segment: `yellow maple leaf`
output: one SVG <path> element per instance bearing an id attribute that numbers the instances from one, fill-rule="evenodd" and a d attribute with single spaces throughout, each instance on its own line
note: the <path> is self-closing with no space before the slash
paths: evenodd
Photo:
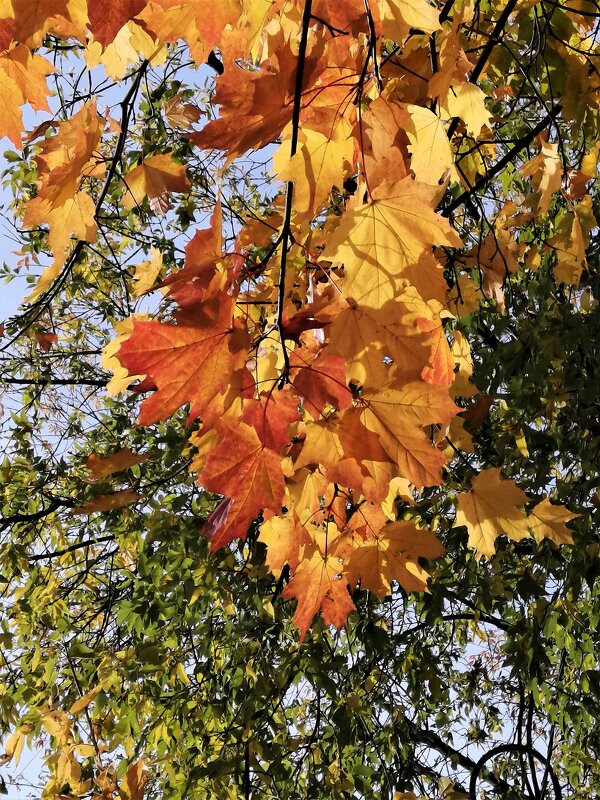
<path id="1" fill-rule="evenodd" d="M 84 52 L 84 56 L 88 69 L 92 69 L 99 64 L 103 64 L 108 75 L 115 80 L 121 80 L 131 65 L 139 62 L 141 58 L 148 60 L 153 67 L 164 63 L 167 56 L 167 47 L 162 46 L 134 21 L 129 21 L 119 30 L 113 40 L 105 47 L 98 41 L 90 41 Z"/>
<path id="2" fill-rule="evenodd" d="M 433 211 L 436 188 L 415 181 L 407 177 L 395 184 L 383 183 L 374 191 L 372 199 L 355 210 L 346 212 L 343 220 L 331 237 L 322 257 L 338 264 L 344 264 L 346 273 L 345 295 L 360 304 L 379 307 L 396 295 L 405 269 L 418 262 L 421 255 L 435 244 L 459 247 L 463 243 L 449 223 Z"/>
<path id="3" fill-rule="evenodd" d="M 450 117 L 457 117 L 463 120 L 468 133 L 477 138 L 480 134 L 483 127 L 489 127 L 491 119 L 490 113 L 486 110 L 484 101 L 486 96 L 480 88 L 472 83 L 467 81 L 450 87 L 446 101 L 446 107 Z"/>
<path id="4" fill-rule="evenodd" d="M 127 187 L 123 199 L 124 206 L 129 210 L 141 204 L 146 196 L 150 199 L 159 198 L 170 192 L 186 192 L 190 186 L 189 180 L 186 176 L 186 167 L 174 161 L 169 154 L 160 154 L 149 158 L 122 177 Z"/>
<path id="5" fill-rule="evenodd" d="M 566 527 L 566 523 L 580 515 L 571 512 L 563 506 L 551 504 L 549 499 L 545 498 L 531 511 L 528 520 L 529 526 L 537 542 L 547 538 L 558 545 L 565 544 L 573 544 L 572 532 Z"/>
<path id="6" fill-rule="evenodd" d="M 406 110 L 410 116 L 410 122 L 405 128 L 409 143 L 408 149 L 411 155 L 410 167 L 414 174 L 417 181 L 434 185 L 447 173 L 454 172 L 454 161 L 449 141 L 440 116 L 421 106 L 408 104 Z"/>
<path id="7" fill-rule="evenodd" d="M 439 12 L 425 0 L 381 0 L 380 6 L 383 29 L 385 36 L 399 43 L 403 41 L 412 28 L 428 33 L 432 33 L 441 28 L 439 21 Z"/>
<path id="8" fill-rule="evenodd" d="M 502 478 L 498 468 L 491 468 L 482 472 L 473 479 L 471 491 L 459 493 L 455 526 L 465 525 L 469 534 L 468 543 L 475 551 L 478 558 L 482 556 L 492 556 L 495 552 L 495 542 L 498 536 L 505 534 L 516 542 L 530 535 L 527 518 L 523 510 L 519 508 L 527 501 L 527 497 L 523 491 L 517 487 L 513 480 Z"/>
<path id="9" fill-rule="evenodd" d="M 547 142 L 542 145 L 540 153 L 523 165 L 522 172 L 523 177 L 531 177 L 538 192 L 540 193 L 537 208 L 539 212 L 547 212 L 552 195 L 561 188 L 563 167 L 557 144 Z"/>
<path id="10" fill-rule="evenodd" d="M 271 572 L 278 577 L 286 563 L 293 572 L 302 559 L 306 545 L 310 544 L 311 540 L 303 525 L 301 525 L 296 515 L 283 516 L 274 516 L 267 520 L 261 525 L 259 539 L 267 548 L 266 564 Z"/>
<path id="11" fill-rule="evenodd" d="M 313 218 L 326 202 L 333 186 L 342 187 L 346 169 L 344 165 L 352 161 L 354 148 L 350 125 L 343 118 L 339 118 L 332 130 L 326 135 L 319 131 L 306 128 L 299 134 L 299 148 L 293 157 L 289 158 L 289 141 L 286 137 L 273 157 L 273 166 L 280 180 L 294 182 L 294 209 L 297 221 Z"/>
<path id="12" fill-rule="evenodd" d="M 151 247 L 150 252 L 151 260 L 146 260 L 136 266 L 133 281 L 134 281 L 132 291 L 135 297 L 139 297 L 152 289 L 157 278 L 163 269 L 162 255 L 157 248 Z"/>
<path id="13" fill-rule="evenodd" d="M 331 336 L 329 352 L 344 356 L 348 378 L 364 387 L 376 387 L 384 385 L 392 379 L 405 382 L 418 379 L 429 360 L 431 349 L 428 345 L 428 336 L 417 327 L 417 319 L 427 316 L 429 309 L 413 287 L 407 287 L 394 301 L 390 300 L 381 307 L 364 307 L 350 305 L 337 314 L 330 328 Z"/>

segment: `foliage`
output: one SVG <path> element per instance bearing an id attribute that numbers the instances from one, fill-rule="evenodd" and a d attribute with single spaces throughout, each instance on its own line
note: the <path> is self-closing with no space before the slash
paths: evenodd
<path id="1" fill-rule="evenodd" d="M 335 798 L 588 797 L 598 792 L 600 677 L 598 658 L 600 544 L 593 520 L 599 504 L 598 331 L 597 161 L 600 150 L 599 12 L 593 0 L 233 0 L 212 5 L 171 0 L 0 2 L 0 131 L 16 149 L 5 152 L 4 189 L 18 252 L 2 276 L 30 284 L 20 311 L 4 323 L 2 344 L 6 454 L 2 466 L 0 688 L 7 779 L 16 768 L 25 745 L 44 749 L 44 797 Z"/>

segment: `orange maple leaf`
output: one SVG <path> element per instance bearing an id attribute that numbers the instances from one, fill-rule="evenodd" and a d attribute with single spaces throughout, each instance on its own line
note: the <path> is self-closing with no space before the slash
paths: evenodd
<path id="1" fill-rule="evenodd" d="M 186 167 L 174 161 L 169 154 L 162 154 L 148 157 L 139 165 L 124 175 L 123 180 L 126 186 L 126 190 L 123 200 L 123 204 L 128 210 L 141 204 L 146 196 L 151 200 L 155 198 L 160 198 L 170 192 L 185 192 L 189 190 L 190 183 L 186 175 Z"/>
<path id="2" fill-rule="evenodd" d="M 146 7 L 146 0 L 104 0 L 100 2 L 91 0 L 88 5 L 89 26 L 95 40 L 106 46 L 113 42 L 120 29 L 129 21 L 133 19 Z"/>
<path id="3" fill-rule="evenodd" d="M 94 453 L 89 456 L 86 460 L 86 465 L 91 479 L 96 480 L 100 479 L 116 472 L 120 472 L 125 470 L 132 466 L 145 462 L 150 457 L 146 454 L 135 454 L 127 447 L 118 450 L 107 456 L 100 456 Z"/>
<path id="4" fill-rule="evenodd" d="M 348 614 L 356 608 L 349 593 L 348 581 L 343 574 L 343 566 L 339 557 L 323 553 L 317 544 L 305 547 L 304 556 L 292 578 L 281 593 L 283 599 L 296 598 L 298 602 L 293 621 L 300 631 L 300 641 L 302 642 L 316 614 L 320 611 L 325 623 L 340 628 L 345 624 Z"/>
<path id="5" fill-rule="evenodd" d="M 168 324 L 153 321 L 145 322 L 133 320 L 133 334 L 121 343 L 117 356 L 120 363 L 133 375 L 143 374 L 151 377 L 158 390 L 142 404 L 139 417 L 140 424 L 147 425 L 168 417 L 178 408 L 187 403 L 191 404 L 190 415 L 192 419 L 201 414 L 203 410 L 216 396 L 225 391 L 231 379 L 232 373 L 243 366 L 247 357 L 248 335 L 239 322 L 230 324 L 204 317 L 197 326 Z"/>
<path id="6" fill-rule="evenodd" d="M 245 538 L 249 526 L 261 510 L 270 510 L 280 514 L 285 487 L 280 455 L 264 445 L 253 427 L 237 420 L 223 418 L 215 423 L 219 439 L 218 444 L 207 457 L 206 464 L 198 480 L 206 489 L 224 495 L 232 501 L 222 525 L 214 533 L 211 539 L 213 549 L 221 548 L 235 538 Z"/>

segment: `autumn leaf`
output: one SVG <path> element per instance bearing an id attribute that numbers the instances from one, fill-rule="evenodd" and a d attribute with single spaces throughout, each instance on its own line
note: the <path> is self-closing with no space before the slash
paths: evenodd
<path id="1" fill-rule="evenodd" d="M 428 573 L 419 565 L 419 558 L 432 559 L 441 557 L 445 551 L 443 546 L 431 531 L 418 529 L 412 521 L 398 521 L 382 525 L 378 530 L 367 523 L 363 527 L 363 535 L 355 535 L 345 570 L 345 574 L 352 587 L 360 582 L 361 587 L 372 591 L 378 596 L 382 598 L 391 592 L 392 581 L 397 581 L 406 592 L 419 591 L 427 591 Z M 354 515 L 360 517 L 361 507 Z"/>
<path id="2" fill-rule="evenodd" d="M 150 251 L 150 259 L 142 262 L 136 266 L 134 278 L 133 293 L 136 297 L 140 297 L 153 289 L 157 278 L 161 273 L 163 269 L 163 262 L 161 252 L 156 248 L 152 247 Z"/>
<path id="3" fill-rule="evenodd" d="M 479 137 L 483 128 L 490 126 L 491 116 L 487 111 L 484 104 L 485 96 L 480 87 L 469 81 L 465 81 L 459 84 L 450 86 L 446 102 L 448 113 L 451 117 L 457 117 L 463 120 L 467 131 L 475 138 Z"/>
<path id="4" fill-rule="evenodd" d="M 445 461 L 441 452 L 433 445 L 423 429 L 427 425 L 448 421 L 459 411 L 444 388 L 424 383 L 412 382 L 401 388 L 384 388 L 366 393 L 362 396 L 360 417 L 365 428 L 377 434 L 383 449 L 398 469 L 398 474 L 417 486 L 430 486 L 442 483 L 441 469 Z"/>
<path id="5" fill-rule="evenodd" d="M 21 134 L 24 129 L 20 107 L 28 102 L 35 110 L 49 110 L 47 99 L 48 93 L 47 76 L 56 71 L 49 61 L 37 54 L 32 54 L 24 44 L 19 44 L 0 53 L 0 117 L 0 136 L 7 136 L 17 148 L 21 149 Z"/>
<path id="6" fill-rule="evenodd" d="M 524 177 L 531 177 L 538 194 L 537 210 L 542 213 L 547 211 L 553 195 L 560 188 L 562 181 L 562 163 L 556 143 L 544 142 L 541 147 L 540 153 L 526 163 L 521 170 Z"/>
<path id="7" fill-rule="evenodd" d="M 92 1 L 88 3 L 89 26 L 95 40 L 105 46 L 113 42 L 119 31 L 127 21 L 134 19 L 142 11 L 146 4 L 146 0 L 110 0 L 100 3 Z"/>
<path id="8" fill-rule="evenodd" d="M 344 286 L 346 297 L 351 298 L 360 305 L 379 307 L 398 293 L 405 268 L 418 262 L 422 253 L 436 244 L 460 247 L 461 241 L 448 222 L 433 211 L 435 188 L 418 183 L 408 177 L 393 185 L 382 183 L 373 194 L 372 200 L 346 215 L 331 237 L 323 254 L 324 258 L 345 266 L 346 278 Z"/>
<path id="9" fill-rule="evenodd" d="M 119 797 L 122 800 L 142 800 L 145 786 L 150 776 L 145 771 L 145 759 L 140 759 L 128 766 L 125 776 L 119 787 Z"/>
<path id="10" fill-rule="evenodd" d="M 224 418 L 215 425 L 219 438 L 218 444 L 207 457 L 206 464 L 199 477 L 200 483 L 207 489 L 224 495 L 232 500 L 225 522 L 215 533 L 211 540 L 213 549 L 221 548 L 234 538 L 245 538 L 248 527 L 261 510 L 270 510 L 280 514 L 284 489 L 284 479 L 280 455 L 264 446 L 254 428 L 245 423 Z"/>
<path id="11" fill-rule="evenodd" d="M 89 691 L 80 696 L 72 705 L 69 710 L 69 714 L 76 717 L 80 712 L 84 710 L 92 703 L 95 698 L 102 690 L 102 686 L 99 684 Z"/>
<path id="12" fill-rule="evenodd" d="M 102 457 L 94 453 L 89 456 L 85 462 L 91 479 L 98 480 L 116 472 L 120 472 L 125 470 L 132 466 L 145 462 L 150 457 L 146 454 L 135 454 L 127 447 L 118 450 L 110 455 Z"/>
<path id="13" fill-rule="evenodd" d="M 339 558 L 322 552 L 318 546 L 314 544 L 305 548 L 304 556 L 293 576 L 281 593 L 282 599 L 290 599 L 294 598 L 298 601 L 293 621 L 300 631 L 300 641 L 303 641 L 316 614 L 320 612 L 325 623 L 340 628 L 345 624 L 348 614 L 356 609 L 348 590 L 348 583 L 342 573 L 343 569 Z"/>
<path id="14" fill-rule="evenodd" d="M 405 109 L 410 119 L 404 125 L 409 143 L 408 150 L 411 156 L 410 167 L 417 181 L 424 183 L 435 185 L 447 174 L 454 172 L 454 161 L 449 141 L 441 117 L 426 108 L 412 104 L 406 104 Z"/>
<path id="15" fill-rule="evenodd" d="M 191 130 L 193 123 L 197 122 L 201 114 L 200 109 L 195 105 L 191 103 L 186 103 L 182 101 L 180 93 L 165 102 L 163 106 L 165 117 L 171 126 L 184 130 Z"/>
<path id="16" fill-rule="evenodd" d="M 191 404 L 191 414 L 198 415 L 215 397 L 226 389 L 232 373 L 244 364 L 248 336 L 241 327 L 217 320 L 205 319 L 205 325 L 200 324 L 196 327 L 163 323 L 151 321 L 145 322 L 133 320 L 133 331 L 130 337 L 122 342 L 117 354 L 118 361 L 132 374 L 142 374 L 150 376 L 156 384 L 157 391 L 142 404 L 139 418 L 140 424 L 147 425 L 170 416 L 176 409 L 187 403 Z"/>
<path id="17" fill-rule="evenodd" d="M 557 545 L 566 544 L 573 544 L 573 538 L 572 531 L 566 527 L 566 523 L 580 516 L 571 512 L 563 506 L 558 504 L 552 504 L 548 498 L 544 498 L 529 514 L 527 522 L 532 533 L 538 543 L 547 537 Z"/>
<path id="18" fill-rule="evenodd" d="M 291 391 L 279 391 L 281 392 L 262 394 L 258 400 L 254 400 L 245 404 L 243 416 L 243 420 L 254 428 L 262 443 L 267 447 L 279 453 L 285 445 L 289 444 L 290 438 L 290 425 L 300 419 L 300 414 L 298 408 L 298 398 Z"/>
<path id="19" fill-rule="evenodd" d="M 125 489 L 114 493 L 106 495 L 98 495 L 72 511 L 72 515 L 89 515 L 96 512 L 116 510 L 142 499 L 144 497 L 132 489 Z"/>
<path id="20" fill-rule="evenodd" d="M 56 32 L 68 37 L 73 36 L 81 41 L 85 41 L 85 24 L 87 20 L 87 10 L 83 2 L 72 2 L 68 0 L 10 0 L 15 22 L 14 39 L 33 49 L 40 46 L 46 33 L 50 31 Z"/>
<path id="21" fill-rule="evenodd" d="M 297 220 L 312 219 L 327 201 L 333 186 L 341 187 L 349 164 L 353 161 L 354 148 L 350 125 L 341 117 L 327 134 L 306 127 L 300 137 L 297 152 L 289 158 L 289 142 L 286 138 L 275 154 L 273 160 L 273 169 L 282 181 L 292 181 L 294 185 L 294 209 Z"/>
<path id="22" fill-rule="evenodd" d="M 126 188 L 123 199 L 124 206 L 128 209 L 141 205 L 146 196 L 151 200 L 155 198 L 160 198 L 171 192 L 187 192 L 191 186 L 186 175 L 186 167 L 174 161 L 169 154 L 161 154 L 147 158 L 138 166 L 124 175 L 123 178 Z"/>
<path id="23" fill-rule="evenodd" d="M 413 28 L 428 33 L 432 33 L 440 28 L 439 14 L 434 7 L 429 4 L 428 0 L 381 0 L 381 14 L 383 30 L 385 36 L 399 43 L 403 42 L 412 27 Z"/>
<path id="24" fill-rule="evenodd" d="M 259 539 L 267 548 L 266 562 L 269 569 L 275 576 L 279 576 L 284 566 L 288 564 L 291 570 L 295 571 L 303 557 L 305 546 L 311 544 L 311 539 L 306 530 L 295 515 L 287 516 L 274 516 L 267 520 L 261 525 Z"/>
<path id="25" fill-rule="evenodd" d="M 323 351 L 314 359 L 306 356 L 302 350 L 295 350 L 290 357 L 290 363 L 291 369 L 290 382 L 302 399 L 305 411 L 312 417 L 316 419 L 320 416 L 328 404 L 340 410 L 349 407 L 352 401 L 352 395 L 346 380 L 346 372 L 344 362 L 340 357 Z"/>
<path id="26" fill-rule="evenodd" d="M 499 535 L 506 535 L 517 542 L 530 535 L 526 514 L 520 508 L 527 500 L 525 493 L 517 487 L 513 480 L 503 479 L 499 468 L 490 468 L 482 472 L 473 479 L 471 491 L 459 493 L 456 513 L 455 526 L 465 525 L 469 534 L 468 545 L 474 549 L 477 557 L 485 556 L 490 558 L 495 552 L 495 542 Z"/>

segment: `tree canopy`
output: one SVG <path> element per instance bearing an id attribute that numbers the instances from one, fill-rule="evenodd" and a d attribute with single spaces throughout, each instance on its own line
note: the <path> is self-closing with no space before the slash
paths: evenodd
<path id="1" fill-rule="evenodd" d="M 600 662 L 600 539 L 595 521 L 600 503 L 600 307 L 597 166 L 600 150 L 600 10 L 593 0 L 97 0 L 0 0 L 0 134 L 3 138 L 4 278 L 24 299 L 2 326 L 1 357 L 3 458 L 1 480 L 0 790 L 13 795 L 25 746 L 44 758 L 36 797 L 148 799 L 475 800 L 482 797 L 572 800 L 600 795 Z"/>

